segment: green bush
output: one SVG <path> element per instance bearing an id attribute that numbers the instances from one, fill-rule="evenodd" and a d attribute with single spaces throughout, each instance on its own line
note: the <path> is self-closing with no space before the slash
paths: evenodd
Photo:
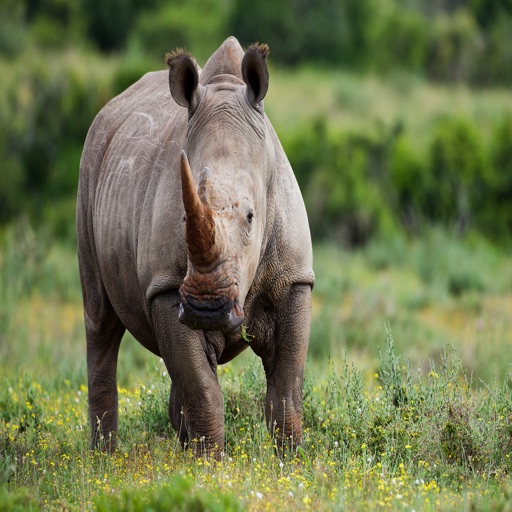
<path id="1" fill-rule="evenodd" d="M 429 77 L 435 80 L 448 82 L 469 81 L 472 77 L 475 63 L 480 62 L 482 46 L 481 36 L 472 14 L 467 10 L 461 9 L 452 14 L 443 13 L 435 16 L 430 25 L 430 39 L 426 63 L 426 72 Z"/>
<path id="2" fill-rule="evenodd" d="M 510 85 L 512 82 L 512 38 L 509 37 L 512 32 L 512 12 L 500 17 L 485 36 L 485 51 L 475 70 L 474 76 L 474 80 L 477 84 L 481 84 L 489 86 L 496 85 Z"/>
<path id="3" fill-rule="evenodd" d="M 97 77 L 81 69 L 82 63 L 62 58 L 49 62 L 47 57 L 29 56 L 24 66 L 13 66 L 9 78 L 1 84 L 4 100 L 0 108 L 0 155 L 3 165 L 0 181 L 0 220 L 4 222 L 24 212 L 28 212 L 35 218 L 40 218 L 46 202 L 64 200 L 76 193 L 80 157 L 84 140 L 93 118 L 111 95 L 109 88 Z"/>
<path id="4" fill-rule="evenodd" d="M 107 2 L 97 2 L 94 0 L 80 0 L 81 11 L 86 23 L 86 33 L 89 39 L 101 50 L 106 52 L 123 49 L 131 32 L 135 25 L 138 18 L 143 11 L 153 9 L 160 0 L 151 0 L 143 2 L 136 0 L 111 0 Z"/>
<path id="5" fill-rule="evenodd" d="M 490 156 L 492 169 L 489 180 L 487 180 L 485 191 L 488 199 L 481 209 L 479 227 L 485 233 L 497 239 L 510 239 L 512 232 L 512 115 L 508 115 L 496 126 L 492 135 L 492 141 L 490 147 Z"/>
<path id="6" fill-rule="evenodd" d="M 281 139 L 291 162 L 305 201 L 313 236 L 317 239 L 328 238 L 340 241 L 347 246 L 363 245 L 376 234 L 380 236 L 395 232 L 398 226 L 413 234 L 422 232 L 430 225 L 440 225 L 455 229 L 456 235 L 461 236 L 472 230 L 480 231 L 488 238 L 498 242 L 509 241 L 512 230 L 512 184 L 510 163 L 512 159 L 512 116 L 505 116 L 496 124 L 491 134 L 485 134 L 469 117 L 443 117 L 434 124 L 425 144 L 419 145 L 409 136 L 405 126 L 398 124 L 387 129 L 340 132 L 329 129 L 323 120 L 301 127 Z"/>
<path id="7" fill-rule="evenodd" d="M 435 80 L 444 82 L 491 83 L 510 84 L 512 79 L 512 43 L 509 35 L 512 24 L 512 9 L 506 0 L 494 3 L 486 0 L 475 0 L 466 5 L 441 1 L 425 9 L 417 2 L 398 0 L 383 3 L 372 0 L 344 0 L 334 3 L 327 0 L 313 3 L 300 0 L 290 2 L 265 0 L 254 4 L 247 0 L 234 0 L 228 19 L 229 32 L 234 34 L 246 45 L 257 39 L 267 42 L 271 47 L 275 61 L 289 65 L 296 65 L 302 62 L 321 63 L 358 69 L 373 69 L 380 71 L 403 69 L 423 74 Z"/>
<path id="8" fill-rule="evenodd" d="M 401 135 L 393 146 L 390 157 L 390 171 L 393 195 L 391 196 L 393 213 L 408 232 L 417 233 L 421 227 L 422 219 L 422 212 L 421 195 L 428 172 L 425 158 L 414 148 L 407 136 Z"/>
<path id="9" fill-rule="evenodd" d="M 480 137 L 474 125 L 466 119 L 458 118 L 447 118 L 440 121 L 435 129 L 429 150 L 429 170 L 422 194 L 422 208 L 428 218 L 436 222 L 456 225 L 460 233 L 466 231 L 473 221 L 482 205 L 488 199 L 484 195 L 485 182 L 489 179 L 489 167 L 487 154 L 484 150 Z"/>
<path id="10" fill-rule="evenodd" d="M 138 52 L 133 52 L 133 54 L 128 54 L 127 58 L 123 59 L 120 65 L 113 75 L 112 82 L 112 92 L 113 96 L 120 94 L 137 81 L 146 73 L 152 69 L 148 69 L 148 60 L 143 55 Z M 161 61 L 163 65 L 163 56 Z"/>
<path id="11" fill-rule="evenodd" d="M 313 237 L 317 239 L 331 238 L 351 247 L 363 245 L 374 236 L 395 233 L 399 225 L 411 234 L 423 232 L 429 225 L 440 225 L 454 229 L 459 237 L 471 230 L 480 230 L 485 236 L 496 241 L 508 241 L 512 227 L 512 167 L 512 116 L 508 116 L 496 125 L 491 137 L 485 137 L 475 123 L 464 117 L 445 117 L 434 124 L 426 147 L 419 147 L 408 136 L 404 126 L 398 125 L 385 129 L 340 133 L 330 130 L 322 120 L 303 127 L 283 138 L 283 143 L 295 173 L 305 201 Z M 464 283 L 454 283 L 454 291 L 460 286 L 465 287 Z"/>
<path id="12" fill-rule="evenodd" d="M 361 133 L 338 134 L 329 133 L 323 121 L 318 121 L 311 127 L 307 127 L 292 139 L 285 140 L 285 147 L 303 193 L 311 227 L 314 237 L 336 239 L 349 246 L 362 245 L 379 230 L 394 229 L 394 223 L 387 203 L 390 192 L 389 171 L 389 153 L 396 135 L 396 130 L 386 131 L 377 134 Z"/>
<path id="13" fill-rule="evenodd" d="M 24 14 L 24 5 L 18 0 L 3 0 L 0 4 L 0 56 L 11 59 L 16 57 L 23 52 L 27 42 L 28 36 L 26 28 L 23 22 Z"/>
<path id="14" fill-rule="evenodd" d="M 391 13 L 387 16 L 383 24 L 382 31 L 379 37 L 380 44 L 376 45 L 376 56 L 373 64 L 377 69 L 387 71 L 398 68 L 423 73 L 425 68 L 429 41 L 429 26 L 420 12 L 412 9 L 393 9 Z"/>
<path id="15" fill-rule="evenodd" d="M 157 11 L 146 11 L 138 18 L 130 37 L 130 44 L 142 50 L 145 54 L 155 56 L 162 62 L 166 52 L 171 51 L 178 47 L 184 48 L 193 53 L 201 66 L 227 35 L 225 28 L 225 22 L 227 15 L 226 3 L 213 0 L 194 0 L 192 1 L 163 3 Z"/>
<path id="16" fill-rule="evenodd" d="M 72 0 L 42 0 L 35 3 L 39 4 L 37 11 L 34 11 L 32 18 L 28 12 L 30 20 L 30 32 L 32 37 L 37 43 L 39 48 L 47 48 L 58 50 L 69 45 L 82 45 L 84 37 L 84 29 L 83 18 L 79 2 Z"/>

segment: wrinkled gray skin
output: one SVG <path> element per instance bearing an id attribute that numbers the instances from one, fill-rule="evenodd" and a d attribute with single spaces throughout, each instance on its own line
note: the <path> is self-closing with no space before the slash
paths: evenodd
<path id="1" fill-rule="evenodd" d="M 203 448 L 217 456 L 224 447 L 223 399 L 216 374 L 218 364 L 226 363 L 249 346 L 241 337 L 241 323 L 253 337 L 249 345 L 262 360 L 267 379 L 266 420 L 270 433 L 295 445 L 302 440 L 302 389 L 311 318 L 311 290 L 314 281 L 310 234 L 304 204 L 293 172 L 273 129 L 262 109 L 268 83 L 265 46 L 251 47 L 245 54 L 236 39 L 230 37 L 210 58 L 202 71 L 191 57 L 180 51 L 167 57 L 170 71 L 149 73 L 103 108 L 89 130 L 81 161 L 77 208 L 78 250 L 86 332 L 91 446 L 113 450 L 117 445 L 118 411 L 116 368 L 120 341 L 127 328 L 144 347 L 163 358 L 172 381 L 168 415 L 183 444 L 201 438 Z"/>

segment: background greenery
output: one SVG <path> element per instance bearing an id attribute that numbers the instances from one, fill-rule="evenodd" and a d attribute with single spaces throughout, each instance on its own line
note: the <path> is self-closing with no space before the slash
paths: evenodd
<path id="1" fill-rule="evenodd" d="M 314 238 L 333 238 L 351 246 L 364 244 L 376 234 L 402 230 L 418 234 L 425 224 L 443 224 L 461 235 L 471 228 L 498 242 L 508 241 L 512 220 L 512 157 L 512 102 L 506 88 L 512 86 L 512 3 L 508 0 L 439 0 L 433 3 L 416 0 L 270 1 L 253 3 L 242 0 L 193 0 L 188 2 L 116 0 L 98 3 L 90 0 L 3 0 L 0 6 L 1 103 L 0 108 L 0 221 L 7 221 L 26 211 L 36 220 L 49 219 L 62 236 L 69 237 L 72 231 L 65 225 L 71 211 L 82 144 L 93 117 L 105 103 L 147 71 L 163 68 L 163 53 L 183 45 L 203 63 L 228 34 L 235 34 L 244 45 L 259 39 L 271 45 L 272 85 L 268 108 L 299 178 L 310 215 Z M 278 107 L 287 93 L 293 96 L 297 105 L 285 101 L 285 114 Z"/>
<path id="2" fill-rule="evenodd" d="M 510 0 L 350 0 L 306 2 L 302 0 L 194 0 L 186 1 L 0 0 L 0 509 L 5 510 L 154 510 L 323 509 L 358 510 L 361 504 L 373 510 L 506 510 L 511 508 L 512 415 L 510 345 L 512 330 L 512 263 L 509 256 L 512 228 L 512 7 Z M 75 249 L 74 212 L 80 154 L 87 131 L 99 108 L 149 70 L 164 69 L 163 54 L 179 46 L 191 50 L 201 65 L 230 33 L 246 45 L 257 40 L 270 43 L 270 87 L 264 106 L 289 156 L 305 198 L 315 244 L 316 282 L 304 409 L 305 445 L 300 457 L 277 458 L 263 425 L 263 374 L 259 361 L 247 352 L 219 372 L 225 398 L 227 438 L 223 465 L 213 464 L 180 451 L 166 419 L 168 379 L 160 362 L 126 335 L 120 355 L 120 451 L 113 457 L 89 453 L 83 325 Z"/>

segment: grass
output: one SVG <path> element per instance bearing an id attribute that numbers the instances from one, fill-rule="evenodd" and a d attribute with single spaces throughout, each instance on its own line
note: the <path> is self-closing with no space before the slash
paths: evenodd
<path id="1" fill-rule="evenodd" d="M 504 356 L 507 347 L 502 344 L 512 335 L 510 313 L 512 294 L 512 264 L 497 249 L 476 238 L 458 241 L 445 231 L 434 229 L 426 232 L 424 237 L 410 240 L 399 236 L 386 240 L 374 240 L 365 250 L 358 253 L 348 253 L 333 246 L 317 246 L 315 252 L 315 263 L 320 272 L 314 295 L 314 318 L 310 353 L 316 356 L 339 358 L 340 353 L 346 345 L 360 367 L 376 365 L 377 347 L 383 343 L 383 321 L 390 321 L 398 350 L 406 360 L 411 359 L 424 370 L 428 369 L 430 357 L 437 362 L 446 346 L 453 346 L 462 358 L 463 365 L 474 373 L 475 380 L 482 379 L 488 382 L 506 377 L 512 370 L 511 362 Z"/>
<path id="2" fill-rule="evenodd" d="M 54 242 L 44 230 L 34 231 L 27 222 L 5 229 L 0 238 L 0 487 L 1 510 L 161 510 L 173 507 L 178 510 L 294 510 L 329 509 L 352 510 L 504 510 L 512 505 L 512 425 L 511 368 L 507 355 L 511 329 L 512 267 L 506 256 L 480 240 L 455 241 L 445 232 L 434 230 L 420 240 L 397 239 L 374 242 L 362 252 L 350 253 L 328 244 L 315 247 L 317 282 L 314 293 L 314 316 L 304 395 L 305 440 L 300 453 L 279 459 L 264 427 L 263 400 L 265 384 L 261 363 L 249 350 L 218 372 L 225 398 L 226 442 L 222 463 L 195 457 L 181 449 L 167 422 L 168 377 L 162 362 L 142 349 L 129 335 L 123 342 L 119 362 L 120 448 L 112 457 L 88 450 L 87 399 L 83 327 L 75 254 L 71 247 Z"/>

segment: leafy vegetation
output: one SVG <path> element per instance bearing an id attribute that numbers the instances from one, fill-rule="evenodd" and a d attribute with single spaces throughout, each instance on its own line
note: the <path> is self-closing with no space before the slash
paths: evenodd
<path id="1" fill-rule="evenodd" d="M 504 89 L 469 91 L 466 84 L 498 87 L 509 84 L 512 12 L 508 1 L 437 2 L 427 9 L 421 2 L 360 0 L 315 3 L 260 1 L 256 6 L 241 0 L 175 2 L 115 0 L 97 6 L 88 0 L 26 0 L 20 3 L 9 0 L 1 5 L 0 80 L 0 157 L 4 165 L 0 180 L 0 223 L 5 223 L 27 211 L 33 220 L 50 223 L 60 238 L 71 238 L 73 230 L 65 222 L 71 215 L 81 149 L 88 129 L 98 110 L 147 71 L 163 68 L 163 54 L 181 45 L 194 53 L 201 64 L 230 32 L 246 44 L 258 39 L 271 44 L 271 65 L 292 64 L 295 69 L 273 69 L 267 109 L 289 154 L 305 196 L 315 238 L 329 237 L 350 246 L 365 245 L 372 237 L 401 231 L 421 233 L 425 225 L 442 224 L 463 235 L 475 229 L 499 243 L 509 243 L 512 214 L 509 206 L 512 187 L 510 165 L 512 102 Z"/>
<path id="2" fill-rule="evenodd" d="M 512 145 L 511 132 L 512 112 L 502 116 L 493 127 L 489 141 L 485 142 L 483 130 L 465 116 L 452 117 L 445 116 L 434 122 L 432 133 L 420 148 L 414 143 L 408 129 L 398 121 L 393 125 L 365 131 L 329 129 L 324 121 L 320 120 L 284 141 L 285 146 L 305 198 L 312 230 L 316 237 L 336 239 L 349 246 L 363 245 L 376 234 L 386 235 L 400 228 L 412 234 L 423 233 L 425 226 L 438 225 L 453 227 L 456 234 L 463 235 L 471 228 L 479 231 L 495 241 L 508 242 L 512 221 L 508 207 L 512 182 L 507 174 L 504 156 Z M 500 212 L 499 216 L 493 215 L 497 208 Z"/>
<path id="3" fill-rule="evenodd" d="M 512 48 L 509 36 L 512 25 L 512 8 L 509 0 L 474 0 L 470 2 L 456 2 L 444 0 L 428 4 L 415 0 L 345 0 L 334 3 L 324 0 L 317 0 L 314 5 L 306 1 L 263 0 L 255 4 L 245 0 L 194 0 L 187 2 L 152 0 L 143 3 L 132 0 L 112 0 L 98 5 L 90 0 L 26 0 L 22 2 L 8 0 L 2 4 L 3 18 L 0 52 L 9 57 L 15 56 L 34 39 L 43 47 L 53 49 L 68 45 L 89 45 L 103 52 L 122 51 L 136 47 L 145 51 L 164 52 L 177 45 L 184 45 L 203 58 L 228 33 L 235 35 L 246 45 L 260 39 L 270 44 L 277 63 L 294 66 L 306 62 L 348 67 L 357 70 L 370 70 L 381 73 L 396 69 L 419 73 L 430 79 L 445 82 L 462 82 L 480 85 L 510 84 L 512 80 L 511 68 Z"/>
<path id="4" fill-rule="evenodd" d="M 304 71 L 288 75 L 273 68 L 271 87 L 266 107 L 292 163 L 304 195 L 314 237 L 319 239 L 330 238 L 352 246 L 363 245 L 374 236 L 405 230 L 412 234 L 421 234 L 424 227 L 434 223 L 457 228 L 458 235 L 465 235 L 468 230 L 477 230 L 499 243 L 508 243 L 512 218 L 509 205 L 512 186 L 508 155 L 512 146 L 512 103 L 509 95 L 502 91 L 469 93 L 464 89 L 439 88 L 404 78 L 399 82 L 362 78 L 352 74 L 331 74 L 319 71 Z M 51 226 L 61 239 L 73 237 L 73 207 L 81 148 L 89 126 L 96 113 L 109 98 L 129 85 L 147 70 L 147 65 L 138 57 L 124 60 L 95 58 L 81 53 L 70 53 L 52 59 L 50 66 L 29 58 L 31 72 L 27 75 L 26 64 L 3 66 L 9 79 L 0 84 L 7 100 L 0 112 L 0 150 L 4 164 L 0 182 L 0 220 L 5 222 L 23 212 Z M 416 110 L 414 118 L 403 106 L 404 101 L 409 105 L 427 105 Z M 371 116 L 364 115 L 367 106 Z"/>
<path id="5" fill-rule="evenodd" d="M 264 371 L 250 349 L 218 372 L 225 400 L 226 440 L 222 462 L 193 457 L 192 451 L 183 451 L 167 420 L 169 379 L 162 361 L 148 353 L 127 334 L 122 344 L 119 365 L 120 448 L 113 456 L 90 452 L 82 311 L 74 249 L 23 222 L 4 231 L 0 243 L 0 288 L 3 307 L 0 322 L 0 501 L 3 510 L 163 510 L 167 507 L 201 510 L 303 510 L 331 508 L 381 510 L 451 510 L 461 507 L 488 510 L 511 506 L 512 406 L 510 361 L 504 356 L 512 328 L 510 317 L 512 268 L 506 255 L 477 236 L 462 242 L 437 229 L 414 241 L 403 238 L 372 242 L 361 252 L 349 252 L 331 244 L 315 246 L 317 282 L 314 292 L 313 323 L 304 394 L 304 443 L 300 452 L 279 459 L 264 424 Z"/>

